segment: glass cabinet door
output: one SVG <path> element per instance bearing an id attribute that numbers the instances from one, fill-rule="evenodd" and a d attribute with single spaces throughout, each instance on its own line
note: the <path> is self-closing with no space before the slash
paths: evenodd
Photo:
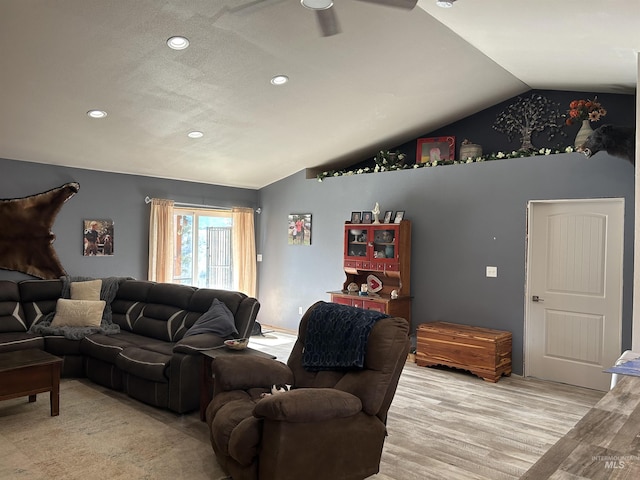
<path id="1" fill-rule="evenodd" d="M 363 229 L 354 228 L 352 229 L 347 229 L 346 234 L 347 238 L 345 256 L 357 258 L 358 257 L 367 257 L 368 229 Z"/>
<path id="2" fill-rule="evenodd" d="M 376 228 L 373 232 L 373 253 L 374 259 L 382 259 L 395 260 L 397 255 L 396 238 L 397 229 L 393 228 L 386 229 L 384 228 Z"/>

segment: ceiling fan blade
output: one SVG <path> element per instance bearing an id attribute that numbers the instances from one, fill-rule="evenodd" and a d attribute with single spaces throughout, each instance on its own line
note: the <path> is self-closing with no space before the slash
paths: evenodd
<path id="1" fill-rule="evenodd" d="M 322 10 L 316 10 L 316 17 L 321 30 L 323 36 L 330 36 L 335 35 L 341 33 L 340 26 L 337 17 L 333 8 L 329 8 Z"/>
<path id="2" fill-rule="evenodd" d="M 418 0 L 359 0 L 364 1 L 381 5 L 404 9 L 411 10 L 416 6 Z"/>

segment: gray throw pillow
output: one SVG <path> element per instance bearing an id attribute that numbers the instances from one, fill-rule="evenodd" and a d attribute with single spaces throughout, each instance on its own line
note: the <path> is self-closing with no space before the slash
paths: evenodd
<path id="1" fill-rule="evenodd" d="M 184 335 L 184 338 L 193 335 L 204 333 L 210 333 L 215 334 L 221 337 L 226 337 L 232 335 L 238 336 L 238 333 L 235 324 L 234 316 L 225 304 L 217 299 L 214 299 L 209 310 L 202 315 Z"/>

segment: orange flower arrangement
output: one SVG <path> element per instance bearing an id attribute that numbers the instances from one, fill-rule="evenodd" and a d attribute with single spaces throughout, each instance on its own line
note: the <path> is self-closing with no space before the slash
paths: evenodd
<path id="1" fill-rule="evenodd" d="M 574 100 L 570 103 L 568 112 L 567 113 L 566 124 L 569 125 L 587 120 L 591 122 L 597 121 L 608 113 L 597 100 L 597 96 L 592 100 Z"/>

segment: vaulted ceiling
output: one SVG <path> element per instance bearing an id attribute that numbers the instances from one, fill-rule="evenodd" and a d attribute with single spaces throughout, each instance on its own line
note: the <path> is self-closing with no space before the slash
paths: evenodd
<path id="1" fill-rule="evenodd" d="M 364 159 L 380 149 L 393 147 L 533 88 L 622 93 L 635 93 L 639 45 L 640 2 L 632 0 L 457 0 L 451 9 L 438 8 L 433 0 L 422 0 L 410 11 L 354 0 L 335 0 L 334 8 L 343 32 L 336 36 L 321 37 L 314 13 L 295 0 L 1 0 L 0 5 L 1 70 L 0 77 L 0 158 L 258 189 L 303 169 L 342 166 Z M 168 48 L 165 41 L 176 34 L 189 38 L 190 47 L 177 52 Z M 269 80 L 278 73 L 290 77 L 287 84 L 274 87 Z M 104 119 L 90 119 L 86 113 L 93 108 L 108 112 Z M 188 138 L 189 131 L 202 131 L 202 139 Z"/>

